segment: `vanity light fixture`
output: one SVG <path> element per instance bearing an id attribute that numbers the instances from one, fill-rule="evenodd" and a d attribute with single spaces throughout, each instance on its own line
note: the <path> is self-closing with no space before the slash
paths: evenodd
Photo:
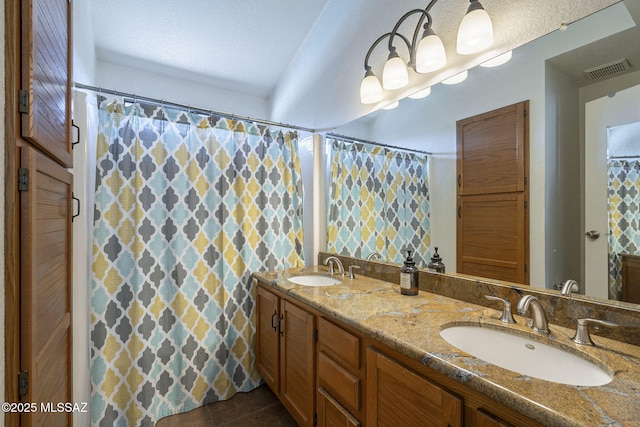
<path id="1" fill-rule="evenodd" d="M 403 88 L 408 84 L 409 76 L 408 67 L 419 73 L 426 73 L 438 70 L 446 65 L 446 54 L 442 40 L 438 37 L 433 29 L 433 21 L 429 12 L 438 0 L 430 0 L 424 9 L 414 9 L 404 14 L 397 22 L 391 31 L 380 36 L 369 48 L 364 61 L 365 74 L 360 87 L 360 99 L 363 104 L 371 104 L 379 102 L 383 99 L 382 87 L 386 90 L 394 90 Z M 457 43 L 457 52 L 465 55 L 479 52 L 490 46 L 493 42 L 493 29 L 491 19 L 478 0 L 469 0 L 470 4 L 458 30 Z M 387 38 L 389 55 L 383 68 L 382 85 L 369 64 L 369 59 L 375 47 Z M 420 16 L 411 39 L 398 32 L 399 28 L 407 18 L 416 14 Z M 397 53 L 394 43 L 398 38 L 405 43 L 409 52 L 408 62 Z M 417 39 L 422 28 L 422 37 Z"/>
<path id="2" fill-rule="evenodd" d="M 430 95 L 431 91 L 431 87 L 426 87 L 428 88 L 423 89 L 408 96 L 409 98 L 414 99 L 421 99 L 426 97 Z"/>
<path id="3" fill-rule="evenodd" d="M 509 61 L 512 57 L 512 51 L 510 50 L 502 54 L 484 62 L 480 64 L 480 66 L 485 67 L 496 67 L 504 64 Z"/>
<path id="4" fill-rule="evenodd" d="M 465 80 L 468 76 L 468 72 L 469 71 L 465 70 L 449 78 L 442 81 L 443 84 L 452 85 L 457 84 Z"/>

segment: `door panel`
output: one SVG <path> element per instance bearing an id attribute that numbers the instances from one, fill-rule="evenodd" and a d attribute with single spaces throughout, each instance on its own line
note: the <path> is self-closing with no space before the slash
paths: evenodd
<path id="1" fill-rule="evenodd" d="M 72 269 L 71 188 L 72 176 L 66 169 L 29 147 L 22 147 L 21 152 L 21 167 L 28 170 L 28 189 L 20 193 L 21 213 L 21 370 L 29 373 L 27 394 L 22 397 L 22 401 L 39 403 L 58 402 L 72 402 L 71 386 L 72 382 L 71 357 L 71 273 Z M 22 414 L 22 425 L 29 426 L 71 425 L 71 413 L 45 413 L 39 412 L 34 414 Z"/>
<path id="2" fill-rule="evenodd" d="M 457 244 L 458 250 L 457 268 L 459 273 L 519 283 L 526 283 L 525 260 L 525 240 L 520 237 L 525 235 L 525 207 L 524 193 L 481 196 L 470 196 L 458 197 L 458 240 Z"/>
<path id="3" fill-rule="evenodd" d="M 257 357 L 256 364 L 258 370 L 266 382 L 277 395 L 279 392 L 279 338 L 277 328 L 279 318 L 278 301 L 278 297 L 274 294 L 257 285 Z"/>
<path id="4" fill-rule="evenodd" d="M 62 164 L 68 167 L 72 167 L 71 142 L 71 98 L 71 47 L 70 26 L 71 3 L 67 0 L 22 0 L 22 89 L 28 93 L 28 111 L 22 114 L 22 136 L 52 156 Z"/>

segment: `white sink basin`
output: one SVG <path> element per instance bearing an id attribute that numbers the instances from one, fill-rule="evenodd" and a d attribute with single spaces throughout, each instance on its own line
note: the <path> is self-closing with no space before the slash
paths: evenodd
<path id="1" fill-rule="evenodd" d="M 293 276 L 286 279 L 296 284 L 307 286 L 318 287 L 331 286 L 343 283 L 334 277 L 322 275 L 302 275 L 298 276 Z"/>
<path id="2" fill-rule="evenodd" d="M 558 383 L 582 386 L 597 386 L 609 383 L 613 379 L 610 374 L 595 364 L 581 357 L 554 347 L 503 331 L 484 327 L 468 326 L 454 326 L 442 330 L 440 334 L 446 341 L 463 351 L 487 362 L 524 375 Z"/>

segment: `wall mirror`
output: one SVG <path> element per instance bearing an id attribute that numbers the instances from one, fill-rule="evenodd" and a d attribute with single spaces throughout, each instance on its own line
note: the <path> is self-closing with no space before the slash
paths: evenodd
<path id="1" fill-rule="evenodd" d="M 456 121 L 525 100 L 530 100 L 529 127 L 530 255 L 530 283 L 532 287 L 552 289 L 569 278 L 580 282 L 580 293 L 608 300 L 607 208 L 607 128 L 640 121 L 640 32 L 640 9 L 632 2 L 620 2 L 515 49 L 509 63 L 493 68 L 476 67 L 470 70 L 467 80 L 454 86 L 434 85 L 429 96 L 420 100 L 404 99 L 395 110 L 379 110 L 334 130 L 336 134 L 434 153 L 429 159 L 429 184 L 431 203 L 431 247 L 437 246 L 449 272 L 455 272 L 456 250 Z M 596 79 L 590 78 L 584 71 L 604 66 L 624 58 L 624 70 Z M 601 238 L 591 241 L 585 234 L 588 230 L 599 230 Z M 636 151 L 640 151 L 640 134 L 636 139 Z"/>

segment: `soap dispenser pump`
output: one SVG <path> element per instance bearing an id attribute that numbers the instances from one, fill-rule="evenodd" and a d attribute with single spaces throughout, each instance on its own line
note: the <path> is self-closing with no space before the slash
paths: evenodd
<path id="1" fill-rule="evenodd" d="M 400 286 L 401 294 L 406 295 L 418 295 L 419 291 L 418 280 L 418 273 L 419 271 L 414 262 L 411 256 L 411 250 L 407 250 L 408 254 L 403 266 L 400 271 Z"/>
<path id="2" fill-rule="evenodd" d="M 427 265 L 428 270 L 433 272 L 440 273 L 445 273 L 445 265 L 443 262 L 441 257 L 438 253 L 438 247 L 435 247 L 435 253 L 431 258 L 431 262 Z"/>

